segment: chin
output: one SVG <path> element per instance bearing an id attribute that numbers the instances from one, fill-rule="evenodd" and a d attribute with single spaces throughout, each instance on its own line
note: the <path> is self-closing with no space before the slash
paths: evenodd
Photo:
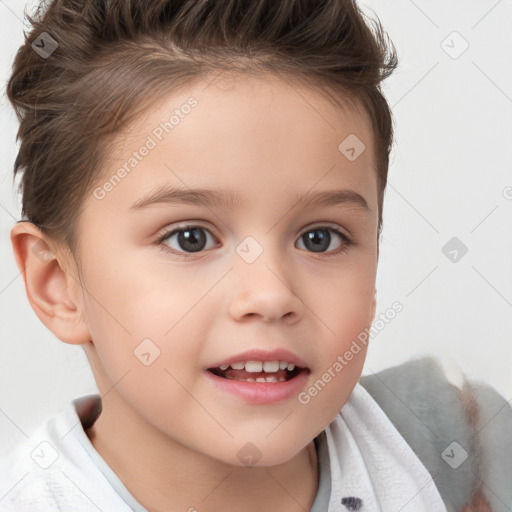
<path id="1" fill-rule="evenodd" d="M 283 437 L 277 437 L 270 443 L 268 439 L 264 439 L 244 442 L 235 442 L 235 456 L 226 461 L 229 464 L 240 467 L 269 467 L 278 466 L 286 463 L 293 459 L 297 454 L 307 446 L 312 441 L 296 442 L 294 444 L 290 437 L 287 438 L 288 444 L 284 444 Z"/>

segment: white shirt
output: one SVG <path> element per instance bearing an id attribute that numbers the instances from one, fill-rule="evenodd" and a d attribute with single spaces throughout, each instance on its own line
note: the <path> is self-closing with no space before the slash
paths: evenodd
<path id="1" fill-rule="evenodd" d="M 338 512 L 343 511 L 376 512 L 446 512 L 446 508 L 429 473 L 375 401 L 361 385 L 357 384 L 348 401 L 334 421 L 315 439 L 319 469 L 319 486 L 311 512 Z M 79 416 L 76 406 L 78 402 L 92 397 L 83 397 L 72 402 L 61 412 L 48 417 L 32 435 L 0 460 L 0 512 L 57 512 L 61 511 L 96 512 L 148 512 L 132 495 L 96 450 L 85 433 L 83 424 L 87 419 Z"/>

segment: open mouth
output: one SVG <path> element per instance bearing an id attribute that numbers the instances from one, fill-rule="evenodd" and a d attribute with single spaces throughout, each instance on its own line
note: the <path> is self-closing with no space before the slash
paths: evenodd
<path id="1" fill-rule="evenodd" d="M 214 368 L 209 368 L 208 371 L 219 377 L 248 382 L 268 382 L 272 383 L 285 382 L 294 378 L 302 372 L 306 372 L 309 370 L 284 361 L 248 361 L 244 362 L 233 363 Z"/>

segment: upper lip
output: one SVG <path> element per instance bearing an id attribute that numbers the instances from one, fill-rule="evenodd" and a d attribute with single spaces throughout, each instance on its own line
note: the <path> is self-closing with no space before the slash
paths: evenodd
<path id="1" fill-rule="evenodd" d="M 230 356 L 207 367 L 210 368 L 217 368 L 223 365 L 228 365 L 231 363 L 251 361 L 282 361 L 294 364 L 296 366 L 302 368 L 307 368 L 306 363 L 296 355 L 287 349 L 277 349 L 269 350 L 257 349 L 247 350 L 247 351 Z"/>

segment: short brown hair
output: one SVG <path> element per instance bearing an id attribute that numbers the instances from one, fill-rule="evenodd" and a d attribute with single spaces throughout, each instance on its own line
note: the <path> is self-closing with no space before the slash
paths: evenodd
<path id="1" fill-rule="evenodd" d="M 245 74 L 277 73 L 332 92 L 338 101 L 359 102 L 369 115 L 374 138 L 378 193 L 378 238 L 382 227 L 382 206 L 393 136 L 392 114 L 379 85 L 397 66 L 397 53 L 378 20 L 371 20 L 373 31 L 354 0 L 175 0 L 55 0 L 47 7 L 43 2 L 33 16 L 25 14 L 33 26 L 16 55 L 6 92 L 20 122 L 17 139 L 22 142 L 14 165 L 14 177 L 22 170 L 22 215 L 49 236 L 64 243 L 75 253 L 77 245 L 76 224 L 85 198 L 99 178 L 104 157 L 114 135 L 161 96 L 215 71 L 235 70 Z M 55 40 L 58 46 L 46 58 L 34 50 L 33 43 L 42 46 L 41 37 Z"/>

